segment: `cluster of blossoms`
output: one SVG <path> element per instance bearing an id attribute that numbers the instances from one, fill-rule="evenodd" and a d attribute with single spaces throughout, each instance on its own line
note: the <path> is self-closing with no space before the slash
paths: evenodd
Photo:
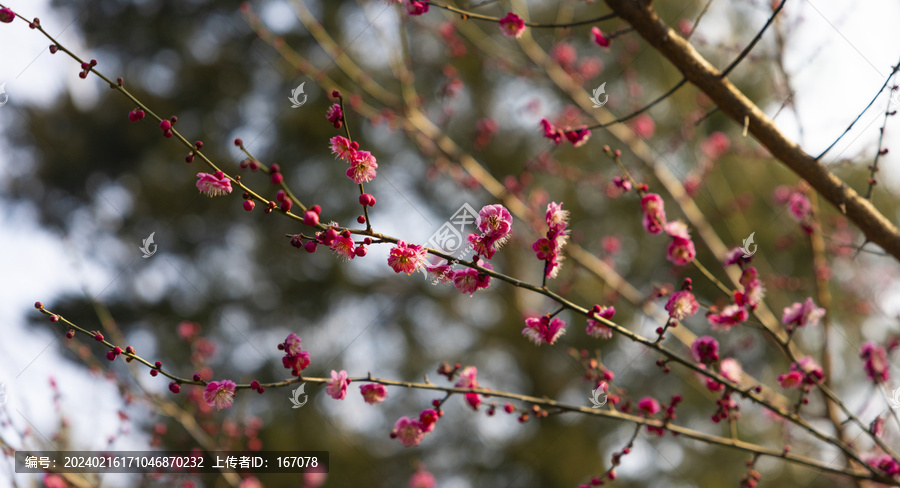
<path id="1" fill-rule="evenodd" d="M 356 257 L 364 257 L 367 253 L 367 249 L 365 246 L 372 243 L 371 238 L 367 237 L 358 245 L 353 240 L 349 230 L 338 231 L 337 223 L 333 223 L 331 227 L 315 234 L 316 240 L 309 240 L 306 244 L 302 244 L 302 236 L 298 234 L 292 237 L 291 244 L 296 247 L 304 247 L 306 251 L 311 253 L 316 251 L 318 243 L 328 247 L 338 256 L 343 259 L 348 261 Z M 304 221 L 318 221 L 318 213 L 315 208 L 307 212 Z M 312 212 L 314 216 L 308 215 Z"/>
<path id="2" fill-rule="evenodd" d="M 659 194 L 649 193 L 643 196 L 641 202 L 642 216 L 642 225 L 648 233 L 655 235 L 664 231 L 673 239 L 667 250 L 667 259 L 677 265 L 684 265 L 690 263 L 696 256 L 695 246 L 691 238 L 686 224 L 680 221 L 667 222 L 662 198 Z"/>
<path id="3" fill-rule="evenodd" d="M 543 131 L 543 136 L 556 144 L 560 144 L 564 138 L 574 145 L 574 147 L 578 147 L 586 143 L 591 135 L 590 130 L 585 127 L 574 129 L 567 127 L 563 129 L 558 128 L 552 124 L 545 118 L 540 121 Z"/>
<path id="4" fill-rule="evenodd" d="M 653 417 L 663 409 L 658 401 L 652 397 L 647 396 L 638 401 L 637 408 L 641 416 L 649 417 Z M 665 414 L 662 420 L 665 424 L 676 418 L 675 410 L 677 406 L 682 400 L 681 395 L 674 395 L 669 405 L 665 409 Z M 659 436 L 663 435 L 666 430 L 662 427 L 657 427 L 648 425 L 647 430 Z"/>
<path id="5" fill-rule="evenodd" d="M 469 234 L 467 239 L 471 248 L 475 251 L 474 263 L 487 270 L 493 270 L 493 266 L 479 258 L 491 259 L 499 248 L 507 242 L 512 232 L 512 217 L 509 211 L 502 205 L 496 204 L 485 206 L 481 209 L 475 223 L 481 234 Z M 421 262 L 435 283 L 451 283 L 462 293 L 472 295 L 476 290 L 488 288 L 490 284 L 490 276 L 484 274 L 477 269 L 469 267 L 462 269 L 453 269 L 453 263 L 447 262 L 440 264 L 427 264 L 423 258 Z"/>
<path id="6" fill-rule="evenodd" d="M 310 362 L 310 355 L 308 351 L 301 350 L 301 345 L 302 339 L 294 333 L 289 334 L 284 342 L 278 345 L 278 349 L 284 351 L 285 355 L 282 359 L 284 368 L 291 369 L 293 376 L 299 376 L 300 372 L 309 366 Z"/>
<path id="7" fill-rule="evenodd" d="M 758 273 L 755 267 L 743 267 L 750 259 L 744 257 L 744 251 L 738 248 L 729 252 L 723 264 L 727 266 L 737 264 L 744 268 L 739 282 L 744 290 L 738 290 L 733 293 L 734 302 L 726 306 L 720 311 L 715 307 L 711 307 L 706 316 L 714 330 L 727 330 L 746 321 L 749 317 L 750 312 L 756 309 L 763 297 L 765 292 L 762 282 L 758 277 Z"/>
<path id="8" fill-rule="evenodd" d="M 418 419 L 411 419 L 405 415 L 396 421 L 394 428 L 390 434 L 391 438 L 399 439 L 402 444 L 407 447 L 418 446 L 420 442 L 424 439 L 425 434 L 433 431 L 437 420 L 443 415 L 443 410 L 425 409 L 420 414 Z"/>
<path id="9" fill-rule="evenodd" d="M 497 204 L 485 206 L 481 209 L 476 220 L 476 225 L 481 232 L 481 235 L 473 234 L 469 234 L 468 241 L 472 249 L 480 256 L 491 259 L 499 248 L 507 242 L 512 231 L 512 217 L 510 213 L 503 205 Z"/>
<path id="10" fill-rule="evenodd" d="M 806 391 L 811 386 L 818 384 L 824 378 L 824 370 L 811 356 L 807 356 L 791 364 L 789 372 L 778 376 L 777 380 L 782 387 L 786 389 L 790 389 L 803 387 Z"/>
<path id="11" fill-rule="evenodd" d="M 350 165 L 346 172 L 347 177 L 356 183 L 361 184 L 373 180 L 376 176 L 376 172 L 378 165 L 374 156 L 368 151 L 359 150 L 359 144 L 342 136 L 334 136 L 330 141 L 332 152 L 341 159 L 348 162 Z"/>
<path id="12" fill-rule="evenodd" d="M 539 260 L 545 261 L 545 278 L 555 278 L 559 271 L 563 257 L 562 251 L 568 239 L 567 224 L 569 212 L 561 209 L 561 203 L 552 202 L 548 204 L 545 220 L 549 228 L 545 237 L 539 239 L 533 243 L 532 247 L 536 254 Z"/>

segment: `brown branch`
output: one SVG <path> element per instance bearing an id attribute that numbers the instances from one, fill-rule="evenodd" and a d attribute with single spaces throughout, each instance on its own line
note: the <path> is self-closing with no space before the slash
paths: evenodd
<path id="1" fill-rule="evenodd" d="M 814 158 L 785 136 L 765 113 L 751 101 L 685 40 L 663 22 L 647 1 L 637 2 L 633 0 L 605 0 L 608 6 L 627 22 L 653 47 L 664 56 L 690 81 L 714 101 L 721 111 L 743 126 L 746 117 L 749 123 L 749 131 L 772 155 L 805 180 L 825 199 L 829 201 L 852 221 L 863 233 L 869 241 L 877 244 L 894 257 L 900 260 L 900 232 L 895 225 L 882 214 L 868 201 L 830 172 Z"/>

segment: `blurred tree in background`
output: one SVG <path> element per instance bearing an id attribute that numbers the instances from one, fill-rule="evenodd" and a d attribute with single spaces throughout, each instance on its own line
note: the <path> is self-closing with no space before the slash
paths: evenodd
<path id="1" fill-rule="evenodd" d="M 618 19 L 599 24 L 606 33 L 618 33 L 607 50 L 591 42 L 590 25 L 556 29 L 531 29 L 518 41 L 503 36 L 495 24 L 468 20 L 434 7 L 425 16 L 407 16 L 402 6 L 366 0 L 305 0 L 257 2 L 70 0 L 53 4 L 76 19 L 77 32 L 104 74 L 124 77 L 126 87 L 164 119 L 177 114 L 180 133 L 204 141 L 205 155 L 270 199 L 277 190 L 263 174 L 236 169 L 244 157 L 231 142 L 238 136 L 259 161 L 279 164 L 288 184 L 305 204 L 321 204 L 323 219 L 347 225 L 358 216 L 357 191 L 329 150 L 328 139 L 340 133 L 324 117 L 336 87 L 347 97 L 347 120 L 355 140 L 378 158 L 379 177 L 366 187 L 379 201 L 370 213 L 375 230 L 423 245 L 463 203 L 473 207 L 521 200 L 512 239 L 493 261 L 495 270 L 537 284 L 543 268 L 530 246 L 544 231 L 543 213 L 549 201 L 562 202 L 571 213 L 572 242 L 598 259 L 568 258 L 550 287 L 577 303 L 616 306 L 616 322 L 648 338 L 661 323 L 646 311 L 691 277 L 704 309 L 683 324 L 697 335 L 711 334 L 704 310 L 731 300 L 693 266 L 674 266 L 664 257 L 665 240 L 644 233 L 635 192 L 623 194 L 612 182 L 622 172 L 601 148 L 619 149 L 631 175 L 665 197 L 672 221 L 685 213 L 675 200 L 692 198 L 698 212 L 729 249 L 754 232 L 760 252 L 754 257 L 773 313 L 819 292 L 809 238 L 775 194 L 800 187 L 796 178 L 690 83 L 645 113 L 593 134 L 585 146 L 555 145 L 541 136 L 540 119 L 575 128 L 636 111 L 682 80 L 677 70 Z M 162 138 L 151 119 L 131 124 L 127 100 L 110 90 L 86 108 L 65 95 L 48 107 L 20 106 L 26 122 L 11 127 L 5 137 L 34 163 L 2 187 L 3 199 L 38 208 L 41 225 L 71 242 L 83 259 L 115 271 L 116 278 L 101 294 L 71 295 L 51 307 L 89 330 L 114 323 L 144 357 L 159 360 L 177 374 L 267 382 L 288 377 L 275 347 L 290 331 L 298 334 L 313 357 L 308 376 L 327 376 L 332 369 L 409 381 L 443 379 L 435 373 L 441 361 L 477 366 L 482 386 L 585 405 L 596 382 L 586 379 L 580 353 L 598 357 L 630 398 L 684 396 L 678 423 L 728 437 L 730 426 L 709 423 L 716 399 L 695 373 L 676 366 L 663 375 L 654 354 L 618 336 L 602 341 L 583 334 L 584 318 L 563 313 L 569 331 L 557 345 L 536 347 L 521 336 L 524 316 L 553 312 L 555 305 L 539 295 L 498 282 L 471 297 L 417 275 L 397 275 L 384 264 L 389 247 L 372 245 L 368 255 L 345 263 L 322 247 L 314 255 L 292 247 L 286 235 L 305 231 L 297 221 L 242 209 L 237 195 L 209 200 L 194 187 L 202 162 L 185 163 L 185 148 Z M 385 404 L 364 405 L 353 382 L 347 401 L 332 401 L 319 386 L 308 387 L 310 406 L 291 410 L 288 389 L 238 393 L 234 408 L 218 412 L 200 407 L 198 387 L 158 398 L 195 418 L 211 444 L 239 449 L 330 451 L 331 471 L 324 486 L 402 486 L 421 465 L 434 474 L 440 486 L 574 487 L 605 471 L 635 429 L 629 424 L 567 413 L 521 423 L 491 398 L 476 412 L 453 396 L 436 430 L 416 449 L 388 438 L 396 418 L 416 415 L 440 394 L 392 388 Z M 896 321 L 877 312 L 883 289 L 897 277 L 892 258 L 856 251 L 862 237 L 838 211 L 812 198 L 828 264 L 817 271 L 834 296 L 829 312 L 836 390 L 868 395 L 858 357 L 863 321 L 897 333 Z M 745 472 L 746 453 L 642 430 L 616 481 L 619 486 L 737 486 Z M 767 2 L 752 2 L 700 23 L 691 40 L 706 58 L 721 68 L 734 58 L 772 12 Z M 779 25 L 728 78 L 749 98 L 772 114 L 791 94 L 780 74 L 784 25 Z M 771 385 L 791 364 L 759 328 L 749 325 L 718 336 L 724 357 L 736 357 L 752 377 Z M 840 456 L 836 448 L 815 456 L 817 441 L 764 415 L 756 405 L 742 400 L 741 439 L 778 449 L 785 445 L 827 463 Z M 167 451 L 206 445 L 167 407 L 148 405 L 153 412 L 139 423 Z M 854 486 L 852 480 L 765 458 L 757 467 L 768 486 Z M 514 2 L 515 11 L 537 21 L 567 23 L 609 12 L 602 3 L 570 2 Z M 687 35 L 703 9 L 703 3 L 655 2 L 661 17 Z M 870 158 L 862 155 L 834 168 L 846 182 L 864 189 Z M 152 381 L 142 367 L 87 359 L 86 364 L 116 372 L 127 389 L 139 390 L 124 368 L 135 368 L 142 385 Z M 697 236 L 698 258 L 724 283 L 727 276 L 706 241 Z M 894 221 L 898 201 L 880 186 L 872 202 Z M 596 275 L 596 269 L 612 269 L 634 287 L 630 296 Z M 259 475 L 264 487 L 303 486 L 298 476 Z M 587 96 L 604 81 L 610 102 L 602 109 L 591 109 Z M 807 331 L 794 339 L 806 351 L 821 351 L 822 337 Z M 153 231 L 160 253 L 142 260 L 137 245 Z M 293 110 L 286 97 L 304 81 L 308 102 Z M 503 17 L 511 6 L 496 1 L 477 8 L 480 14 Z M 729 36 L 704 38 L 703 22 L 721 22 Z M 226 486 L 234 481 L 211 475 L 200 479 L 203 486 Z M 814 395 L 807 411 L 823 415 L 823 397 Z M 673 348 L 689 356 L 688 348 L 669 336 Z M 499 405 L 495 415 L 485 415 L 491 401 Z"/>

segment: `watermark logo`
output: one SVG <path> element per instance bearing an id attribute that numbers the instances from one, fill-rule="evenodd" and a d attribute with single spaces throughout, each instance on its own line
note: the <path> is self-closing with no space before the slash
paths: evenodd
<path id="1" fill-rule="evenodd" d="M 289 99 L 292 103 L 292 108 L 298 108 L 304 104 L 305 104 L 307 100 L 307 96 L 304 92 L 304 88 L 305 82 L 303 82 L 293 90 Z M 302 95 L 302 101 L 298 98 Z"/>
<path id="2" fill-rule="evenodd" d="M 593 108 L 599 108 L 604 106 L 608 101 L 608 94 L 605 93 L 605 88 L 606 82 L 605 82 L 595 89 L 592 94 L 593 96 L 589 99 L 594 103 Z M 604 96 L 602 103 L 599 100 L 600 95 Z"/>
<path id="3" fill-rule="evenodd" d="M 471 247 L 467 243 L 466 235 L 469 233 L 466 228 L 471 225 L 472 231 L 478 230 L 474 227 L 479 213 L 468 203 L 464 203 L 426 242 L 427 246 L 446 254 L 455 255 L 456 261 L 465 260 L 473 251 Z"/>
<path id="4" fill-rule="evenodd" d="M 0 107 L 4 106 L 8 101 L 9 98 L 7 92 L 6 94 L 5 88 L 6 82 L 2 82 L 4 83 L 0 83 Z"/>
<path id="5" fill-rule="evenodd" d="M 6 404 L 8 400 L 8 395 L 6 391 L 6 387 L 5 383 L 1 382 L 0 383 L 0 406 L 2 406 Z"/>
<path id="6" fill-rule="evenodd" d="M 152 256 L 157 250 L 157 246 L 154 242 L 153 237 L 154 239 L 155 232 L 152 232 L 148 238 L 142 240 L 142 247 L 139 248 L 144 254 L 143 258 L 148 258 Z M 152 246 L 152 251 L 150 250 L 150 246 Z"/>
<path id="7" fill-rule="evenodd" d="M 749 258 L 754 255 L 757 250 L 757 246 L 754 241 L 755 230 L 749 237 L 743 240 L 743 244 L 741 248 L 740 248 L 743 253 L 743 258 Z M 750 249 L 752 245 L 752 250 Z"/>
<path id="8" fill-rule="evenodd" d="M 306 404 L 308 400 L 308 395 L 305 394 L 305 383 L 302 383 L 299 387 L 292 391 L 292 395 L 290 398 L 290 402 L 293 404 L 292 409 L 300 408 Z M 302 394 L 304 399 L 303 399 L 302 403 L 298 400 Z"/>
<path id="9" fill-rule="evenodd" d="M 591 409 L 592 408 L 600 408 L 607 403 L 607 395 L 600 386 L 596 389 L 592 390 L 592 396 L 588 398 L 592 405 Z M 602 395 L 603 396 L 602 401 L 598 398 Z"/>
<path id="10" fill-rule="evenodd" d="M 889 398 L 889 402 L 892 408 L 896 409 L 900 408 L 900 386 L 892 391 L 892 397 Z"/>

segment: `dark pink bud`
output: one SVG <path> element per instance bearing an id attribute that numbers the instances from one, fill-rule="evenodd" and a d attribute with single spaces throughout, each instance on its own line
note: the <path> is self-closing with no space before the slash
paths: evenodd
<path id="1" fill-rule="evenodd" d="M 15 13 L 11 9 L 7 8 L 2 8 L 0 11 L 0 22 L 7 23 L 11 23 L 15 18 Z"/>
<path id="2" fill-rule="evenodd" d="M 193 380 L 196 382 L 200 382 L 202 379 L 200 375 L 196 373 L 193 376 Z"/>
<path id="3" fill-rule="evenodd" d="M 274 173 L 271 175 L 271 179 L 272 183 L 277 185 L 282 183 L 283 179 L 283 175 L 280 173 Z"/>
<path id="4" fill-rule="evenodd" d="M 106 355 L 106 356 L 109 361 L 113 361 L 116 359 L 117 355 L 112 351 L 108 351 Z"/>
<path id="5" fill-rule="evenodd" d="M 360 224 L 364 224 L 366 221 L 366 219 L 364 215 L 359 215 L 356 220 Z"/>
<path id="6" fill-rule="evenodd" d="M 194 157 L 193 153 L 189 153 L 185 158 L 185 162 L 188 163 L 192 163 L 194 159 Z"/>
<path id="7" fill-rule="evenodd" d="M 74 337 L 75 333 L 76 332 L 72 329 L 71 329 L 67 331 L 66 336 L 68 339 L 72 339 Z"/>
<path id="8" fill-rule="evenodd" d="M 238 147 L 242 146 L 243 144 L 243 143 L 242 139 L 238 138 L 237 137 L 234 141 L 234 145 Z"/>
<path id="9" fill-rule="evenodd" d="M 125 350 L 126 353 L 129 354 L 134 355 L 135 353 L 135 349 L 131 346 L 127 346 Z"/>
<path id="10" fill-rule="evenodd" d="M 171 124 L 168 120 L 162 120 L 159 125 L 161 130 L 166 131 L 170 130 L 172 125 Z"/>
<path id="11" fill-rule="evenodd" d="M 257 389 L 257 391 L 259 394 L 263 394 L 265 390 L 265 388 L 261 386 Z"/>
<path id="12" fill-rule="evenodd" d="M 306 212 L 305 211 L 303 223 L 309 226 L 316 226 L 319 222 L 319 214 L 313 211 L 314 210 L 310 210 Z"/>
<path id="13" fill-rule="evenodd" d="M 161 361 L 156 361 L 155 364 L 155 368 L 160 369 L 161 369 L 162 364 Z"/>
<path id="14" fill-rule="evenodd" d="M 150 375 L 154 377 L 156 377 L 159 373 L 159 371 L 155 369 L 151 369 L 153 370 L 150 370 Z"/>
<path id="15" fill-rule="evenodd" d="M 354 252 L 357 257 L 363 257 L 367 254 L 367 250 L 364 246 L 360 246 L 356 248 Z"/>
<path id="16" fill-rule="evenodd" d="M 101 333 L 97 332 L 95 332 L 94 339 L 99 342 L 103 341 L 104 339 L 103 335 Z"/>
<path id="17" fill-rule="evenodd" d="M 317 247 L 317 243 L 314 241 L 308 241 L 304 246 L 304 248 L 307 252 L 312 253 L 316 252 Z"/>
<path id="18" fill-rule="evenodd" d="M 259 382 L 257 380 L 253 380 L 250 384 L 250 388 L 254 390 L 257 390 L 260 386 Z"/>
<path id="19" fill-rule="evenodd" d="M 51 54 L 55 54 L 58 50 L 58 46 L 54 44 L 54 45 L 49 46 L 49 51 L 50 49 Z"/>
<path id="20" fill-rule="evenodd" d="M 44 308 L 42 302 L 38 301 L 36 303 L 35 301 L 34 307 L 39 310 Z"/>
<path id="21" fill-rule="evenodd" d="M 292 201 L 289 199 L 285 199 L 281 204 L 281 210 L 285 212 L 289 212 L 291 210 L 292 206 Z"/>
<path id="22" fill-rule="evenodd" d="M 178 117 L 174 115 L 172 116 L 171 116 L 169 120 L 172 125 L 174 125 L 177 123 L 178 119 Z"/>
<path id="23" fill-rule="evenodd" d="M 275 200 L 279 202 L 285 201 L 284 200 L 286 196 L 286 195 L 284 191 L 285 190 L 279 190 L 276 194 Z"/>
<path id="24" fill-rule="evenodd" d="M 163 136 L 166 138 L 170 138 L 173 136 L 173 132 L 171 130 L 167 130 L 163 132 Z"/>
<path id="25" fill-rule="evenodd" d="M 336 90 L 333 90 L 331 94 L 332 97 L 336 99 L 342 98 L 341 97 L 341 95 L 340 91 Z"/>
<path id="26" fill-rule="evenodd" d="M 175 382 L 170 382 L 169 387 L 170 391 L 174 393 L 180 393 L 181 389 L 181 388 L 179 384 Z"/>
<path id="27" fill-rule="evenodd" d="M 247 211 L 251 211 L 253 210 L 255 206 L 255 202 L 252 200 L 245 200 L 243 203 L 243 208 Z"/>
<path id="28" fill-rule="evenodd" d="M 83 71 L 79 73 L 79 77 L 83 79 L 86 79 L 88 73 L 87 71 Z"/>
<path id="29" fill-rule="evenodd" d="M 195 144 L 196 149 L 200 150 L 201 149 L 204 147 L 204 143 L 203 142 L 198 140 Z"/>
<path id="30" fill-rule="evenodd" d="M 358 199 L 359 203 L 362 205 L 368 205 L 369 198 L 369 194 L 361 194 Z"/>

